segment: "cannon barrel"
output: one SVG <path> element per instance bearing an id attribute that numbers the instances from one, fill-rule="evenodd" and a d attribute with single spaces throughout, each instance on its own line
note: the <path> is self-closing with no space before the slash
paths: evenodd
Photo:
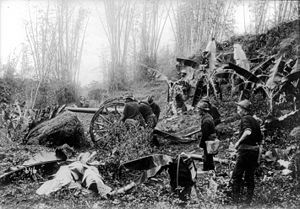
<path id="1" fill-rule="evenodd" d="M 95 114 L 97 112 L 98 108 L 83 108 L 71 107 L 67 107 L 66 109 L 72 112 L 84 113 L 88 113 Z"/>

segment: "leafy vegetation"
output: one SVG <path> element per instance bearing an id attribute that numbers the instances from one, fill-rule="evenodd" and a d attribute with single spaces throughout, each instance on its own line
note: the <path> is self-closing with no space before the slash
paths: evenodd
<path id="1" fill-rule="evenodd" d="M 94 151 L 96 163 L 93 167 L 82 161 L 75 166 L 59 158 L 54 158 L 58 172 L 54 179 L 36 164 L 24 165 L 22 164 L 40 151 L 55 151 L 48 147 L 22 145 L 21 141 L 31 129 L 41 122 L 49 122 L 60 104 L 75 103 L 79 97 L 78 77 L 81 55 L 85 34 L 85 12 L 73 12 L 68 8 L 67 1 L 57 6 L 55 19 L 51 19 L 47 10 L 39 13 L 40 21 L 29 21 L 27 27 L 28 42 L 31 46 L 34 61 L 34 78 L 26 78 L 16 72 L 16 57 L 3 67 L 4 76 L 0 80 L 1 117 L 0 132 L 0 164 L 2 177 L 11 172 L 15 175 L 8 184 L 0 187 L 0 203 L 3 207 L 44 208 L 92 208 L 119 207 L 130 208 L 134 207 L 149 208 L 217 208 L 224 207 L 235 208 L 230 199 L 230 176 L 236 159 L 232 147 L 237 138 L 239 122 L 234 101 L 238 100 L 237 96 L 229 92 L 232 83 L 224 78 L 225 83 L 222 87 L 225 99 L 221 102 L 211 97 L 211 102 L 217 106 L 224 120 L 217 128 L 220 139 L 220 150 L 216 160 L 216 172 L 201 172 L 202 162 L 195 160 L 198 176 L 196 183 L 196 190 L 192 191 L 191 200 L 183 202 L 177 199 L 177 194 L 172 192 L 169 175 L 166 171 L 160 172 L 160 160 L 153 160 L 154 167 L 144 174 L 143 184 L 135 184 L 141 175 L 141 171 L 130 171 L 120 165 L 129 161 L 136 163 L 136 159 L 153 154 L 159 154 L 173 157 L 183 152 L 201 155 L 202 151 L 195 140 L 188 144 L 176 144 L 165 138 L 159 136 L 160 147 L 151 147 L 152 130 L 127 123 L 114 122 L 96 145 L 90 143 L 78 148 L 75 152 Z M 156 102 L 162 107 L 162 116 L 167 110 L 167 88 L 176 77 L 176 72 L 171 70 L 175 64 L 175 54 L 185 56 L 194 53 L 199 54 L 204 45 L 213 33 L 217 39 L 228 36 L 231 31 L 230 17 L 232 1 L 228 5 L 221 1 L 200 1 L 193 0 L 163 6 L 166 11 L 164 18 L 159 18 L 160 6 L 158 1 L 143 1 L 143 20 L 141 24 L 135 21 L 135 5 L 130 1 L 117 1 L 125 4 L 123 6 L 113 1 L 104 1 L 106 20 L 107 37 L 110 41 L 111 59 L 105 66 L 107 82 L 105 87 L 96 85 L 88 91 L 89 98 L 102 102 L 111 97 L 123 96 L 130 93 L 142 100 L 153 94 Z M 214 84 L 220 69 L 223 73 L 234 72 L 243 77 L 245 86 L 249 87 L 251 100 L 256 114 L 261 118 L 265 129 L 265 148 L 261 164 L 257 171 L 254 203 L 249 207 L 258 208 L 274 207 L 279 208 L 298 208 L 300 204 L 299 169 L 299 126 L 299 107 L 299 68 L 296 50 L 299 45 L 295 31 L 299 19 L 276 27 L 265 33 L 232 38 L 225 43 L 216 43 L 218 54 L 218 61 L 222 64 L 232 59 L 232 47 L 237 42 L 241 43 L 250 62 L 248 67 L 230 63 L 224 69 L 216 67 L 215 62 L 203 74 L 208 91 L 210 87 L 214 88 Z M 179 131 L 180 135 L 185 136 L 189 130 L 197 130 L 200 116 L 193 109 L 168 119 L 162 117 L 158 126 L 173 132 Z M 166 57 L 161 57 L 157 54 L 165 22 L 170 15 L 175 39 L 176 52 L 165 52 Z M 286 1 L 278 3 L 284 13 L 279 13 L 276 22 L 292 18 L 294 4 Z M 78 117 L 83 124 L 86 133 L 92 116 L 78 113 Z M 260 20 L 255 26 L 255 31 L 264 31 L 266 27 Z M 101 194 L 101 188 L 106 195 L 113 188 L 117 191 L 107 199 Z M 139 43 L 130 34 L 135 30 L 141 37 Z M 131 81 L 141 78 L 152 81 L 137 84 Z M 74 178 L 82 184 L 70 188 L 68 184 L 74 183 Z M 39 196 L 35 192 L 45 181 L 38 194 L 50 194 L 50 196 Z M 81 134 L 87 142 L 91 142 L 88 134 L 84 135 L 81 129 Z M 96 188 L 95 193 L 85 190 L 81 186 L 91 189 Z M 151 80 L 158 77 L 168 84 Z M 134 59 L 130 61 L 131 42 Z M 148 169 L 146 161 L 142 161 L 141 165 Z M 141 74 L 136 77 L 132 76 L 137 70 Z M 268 4 L 261 4 L 260 12 Z M 171 77 L 163 76 L 166 70 Z M 146 12 L 148 7 L 152 8 L 151 13 Z M 167 69 L 159 70 L 163 65 Z M 141 45 L 145 48 L 134 48 Z M 141 31 L 137 28 L 142 24 Z M 69 36 L 73 31 L 75 36 Z M 76 50 L 71 50 L 71 44 Z M 24 53 L 24 59 L 29 53 Z M 59 30 L 55 30 L 56 24 Z"/>

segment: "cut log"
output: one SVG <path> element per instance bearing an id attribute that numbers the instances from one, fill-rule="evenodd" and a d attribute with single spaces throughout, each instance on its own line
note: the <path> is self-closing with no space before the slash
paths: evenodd
<path id="1" fill-rule="evenodd" d="M 31 130 L 23 141 L 24 143 L 29 144 L 39 144 L 44 145 L 59 146 L 64 144 L 68 144 L 69 146 L 76 147 L 80 147 L 84 142 L 84 130 L 81 123 L 75 114 L 68 111 L 50 120 L 48 120 L 38 125 Z"/>

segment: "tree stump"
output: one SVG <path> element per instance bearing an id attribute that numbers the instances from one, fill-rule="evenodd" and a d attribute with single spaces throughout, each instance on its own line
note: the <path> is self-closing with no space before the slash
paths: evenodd
<path id="1" fill-rule="evenodd" d="M 64 144 L 68 144 L 70 146 L 75 147 L 79 147 L 84 144 L 84 131 L 83 127 L 81 123 L 75 114 L 68 111 L 50 120 L 48 120 L 39 124 L 31 130 L 30 130 L 28 134 L 24 140 L 24 143 L 29 144 L 37 144 L 55 146 L 59 146 Z"/>

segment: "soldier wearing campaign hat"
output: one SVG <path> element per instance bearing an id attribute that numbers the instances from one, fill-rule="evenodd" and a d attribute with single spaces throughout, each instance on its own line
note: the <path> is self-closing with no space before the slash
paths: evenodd
<path id="1" fill-rule="evenodd" d="M 209 113 L 213 118 L 215 125 L 216 126 L 221 123 L 221 121 L 220 116 L 221 116 L 217 108 L 215 107 L 217 106 L 212 105 L 210 101 L 209 97 L 206 96 L 204 97 L 200 100 L 200 102 L 204 102 L 208 104 L 209 105 L 209 109 L 210 109 Z"/>
<path id="2" fill-rule="evenodd" d="M 145 126 L 145 122 L 139 109 L 139 104 L 137 100 L 131 95 L 125 97 L 125 105 L 123 113 L 121 119 L 122 122 L 124 122 L 129 119 L 138 122 L 140 125 Z"/>
<path id="3" fill-rule="evenodd" d="M 212 117 L 209 113 L 210 109 L 208 104 L 205 102 L 201 102 L 196 106 L 199 108 L 201 116 L 202 116 L 201 121 L 201 130 L 202 134 L 200 142 L 199 147 L 203 149 L 204 153 L 203 158 L 203 170 L 206 171 L 210 170 L 214 170 L 214 165 L 213 156 L 212 154 L 208 154 L 207 148 L 206 141 L 214 140 L 216 136 L 216 132 L 214 122 Z"/>
<path id="4" fill-rule="evenodd" d="M 232 181 L 233 179 L 232 190 L 233 199 L 236 203 L 241 201 L 241 187 L 243 182 L 247 189 L 246 194 L 246 202 L 251 203 L 253 197 L 255 184 L 254 179 L 254 173 L 256 168 L 258 164 L 259 155 L 263 138 L 260 128 L 259 124 L 255 118 L 251 114 L 251 102 L 248 100 L 243 100 L 237 103 L 237 112 L 241 118 L 239 138 L 235 145 L 236 150 L 237 148 L 238 155 L 236 164 L 232 174 Z"/>

